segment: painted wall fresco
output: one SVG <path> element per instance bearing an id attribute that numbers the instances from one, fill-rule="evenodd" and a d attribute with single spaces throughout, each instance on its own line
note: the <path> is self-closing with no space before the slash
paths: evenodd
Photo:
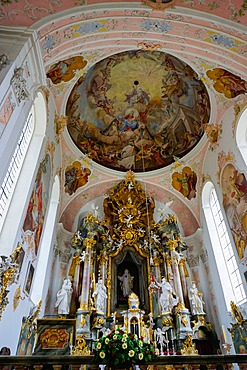
<path id="1" fill-rule="evenodd" d="M 213 69 L 206 72 L 206 73 L 209 78 L 214 81 L 213 88 L 218 92 L 224 94 L 225 97 L 231 99 L 229 98 L 234 98 L 239 95 L 241 94 L 245 94 L 247 91 L 247 82 L 242 79 L 234 74 L 224 69 L 220 68 L 215 68 Z"/>
<path id="2" fill-rule="evenodd" d="M 51 66 L 48 72 L 47 73 L 47 77 L 50 78 L 53 83 L 54 84 L 58 84 L 62 82 L 67 82 L 71 80 L 75 75 L 76 70 L 82 69 L 86 66 L 87 62 L 80 56 L 75 56 L 77 57 L 72 57 L 61 61 Z"/>
<path id="3" fill-rule="evenodd" d="M 196 189 L 197 177 L 196 173 L 189 167 L 187 166 L 182 169 L 182 172 L 174 172 L 172 176 L 172 186 L 178 191 L 185 197 L 190 200 L 191 199 L 196 197 Z"/>
<path id="4" fill-rule="evenodd" d="M 38 250 L 43 227 L 48 201 L 49 193 L 49 187 L 51 175 L 51 167 L 50 158 L 47 154 L 44 159 L 41 163 L 38 170 L 34 186 L 31 194 L 25 219 L 23 225 L 23 230 L 25 234 L 31 234 L 30 244 L 33 249 L 34 255 L 38 256 L 37 255 Z"/>
<path id="5" fill-rule="evenodd" d="M 227 163 L 222 172 L 221 183 L 223 195 L 223 204 L 229 224 L 237 250 L 240 260 L 244 257 L 245 250 L 247 242 L 247 182 L 246 178 L 244 174 L 238 171 L 232 163 Z"/>
<path id="6" fill-rule="evenodd" d="M 71 165 L 67 166 L 67 167 L 65 171 L 65 181 L 64 185 L 65 189 L 65 192 L 71 195 L 75 193 L 77 189 L 83 186 L 88 183 L 88 178 L 91 174 L 91 170 L 88 168 L 84 168 L 80 162 L 78 161 L 74 161 Z"/>
<path id="7" fill-rule="evenodd" d="M 209 100 L 207 91 L 195 72 L 186 64 L 173 56 L 157 51 L 152 52 L 139 50 L 128 52 L 120 53 L 107 58 L 94 65 L 83 78 L 79 79 L 68 100 L 66 115 L 68 116 L 68 130 L 73 140 L 80 150 L 96 162 L 102 165 L 113 169 L 125 171 L 130 169 L 137 172 L 148 171 L 164 167 L 172 163 L 174 155 L 180 158 L 190 151 L 200 140 L 204 132 L 203 125 L 209 120 Z"/>

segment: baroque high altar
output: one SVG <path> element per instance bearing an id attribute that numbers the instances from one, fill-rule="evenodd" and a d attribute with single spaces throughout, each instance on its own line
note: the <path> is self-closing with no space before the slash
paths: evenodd
<path id="1" fill-rule="evenodd" d="M 129 171 L 124 180 L 111 189 L 103 204 L 105 217 L 103 221 L 99 220 L 96 207 L 94 214 L 88 213 L 86 217 L 81 220 L 79 228 L 73 237 L 71 244 L 73 255 L 68 276 L 64 281 L 62 289 L 58 292 L 55 306 L 60 317 L 65 318 L 76 317 L 76 342 L 81 354 L 88 354 L 93 350 L 95 341 L 101 336 L 118 327 L 144 338 L 144 340 L 153 342 L 158 354 L 171 353 L 180 353 L 188 336 L 194 339 L 205 339 L 206 347 L 211 346 L 207 353 L 216 353 L 218 346 L 217 338 L 211 324 L 205 321 L 204 303 L 201 294 L 190 277 L 189 268 L 186 262 L 186 251 L 188 247 L 183 241 L 181 237 L 176 217 L 172 214 L 161 213 L 161 218 L 158 222 L 154 221 L 155 202 L 135 179 L 133 172 Z"/>

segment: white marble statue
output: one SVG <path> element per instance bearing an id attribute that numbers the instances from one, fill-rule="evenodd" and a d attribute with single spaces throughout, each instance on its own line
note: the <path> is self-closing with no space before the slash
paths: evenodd
<path id="1" fill-rule="evenodd" d="M 67 279 L 64 279 L 62 287 L 57 293 L 55 305 L 58 309 L 58 314 L 60 315 L 64 315 L 69 314 L 70 308 L 70 304 L 72 292 L 72 284 L 69 278 L 65 278 Z"/>
<path id="2" fill-rule="evenodd" d="M 161 294 L 159 299 L 162 311 L 163 312 L 167 312 L 171 311 L 173 306 L 172 301 L 172 294 L 173 290 L 172 287 L 165 277 L 163 277 L 160 283 L 156 281 L 156 283 L 161 289 Z"/>
<path id="3" fill-rule="evenodd" d="M 205 313 L 203 309 L 203 305 L 204 303 L 202 299 L 201 293 L 198 290 L 196 286 L 195 282 L 192 282 L 192 285 L 189 291 L 189 297 L 191 305 L 191 310 L 193 315 L 203 313 Z"/>
<path id="4" fill-rule="evenodd" d="M 130 274 L 128 270 L 129 269 L 125 269 L 124 274 L 122 276 L 118 276 L 118 278 L 121 282 L 121 287 L 123 294 L 124 297 L 129 296 L 131 294 L 133 286 L 133 281 L 134 277 L 130 275 Z"/>
<path id="5" fill-rule="evenodd" d="M 96 285 L 95 291 L 93 293 L 93 297 L 95 297 L 96 295 L 95 302 L 95 307 L 98 312 L 104 312 L 105 310 L 105 302 L 107 298 L 107 290 L 102 279 L 99 279 Z"/>
<path id="6" fill-rule="evenodd" d="M 164 334 L 160 328 L 156 328 L 154 332 L 154 336 L 156 343 L 159 345 L 160 351 L 161 356 L 163 353 L 163 351 L 165 340 Z"/>

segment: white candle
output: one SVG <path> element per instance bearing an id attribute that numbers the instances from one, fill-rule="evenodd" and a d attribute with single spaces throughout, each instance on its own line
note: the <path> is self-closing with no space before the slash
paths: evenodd
<path id="1" fill-rule="evenodd" d="M 224 325 L 222 325 L 222 330 L 224 341 L 224 343 L 228 343 L 226 331 Z"/>

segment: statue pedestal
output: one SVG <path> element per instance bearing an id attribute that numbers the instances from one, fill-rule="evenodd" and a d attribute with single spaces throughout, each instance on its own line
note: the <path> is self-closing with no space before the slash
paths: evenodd
<path id="1" fill-rule="evenodd" d="M 181 309 L 180 311 L 175 313 L 176 323 L 176 327 L 177 333 L 176 331 L 177 339 L 180 340 L 186 339 L 186 335 L 192 335 L 192 330 L 190 320 L 190 314 L 189 310 L 185 308 L 186 309 Z"/>
<path id="2" fill-rule="evenodd" d="M 157 326 L 161 328 L 161 327 L 172 328 L 173 326 L 173 322 L 172 313 L 170 312 L 163 312 L 159 318 L 157 320 Z"/>
<path id="3" fill-rule="evenodd" d="M 52 356 L 61 355 L 70 355 L 72 346 L 75 341 L 76 327 L 76 320 L 72 319 L 52 319 L 37 319 L 37 340 L 33 355 L 48 355 Z"/>
<path id="4" fill-rule="evenodd" d="M 89 311 L 87 310 L 78 309 L 76 314 L 77 318 L 76 320 L 77 324 L 77 334 L 86 334 L 86 336 L 89 336 L 90 334 L 90 318 Z"/>

